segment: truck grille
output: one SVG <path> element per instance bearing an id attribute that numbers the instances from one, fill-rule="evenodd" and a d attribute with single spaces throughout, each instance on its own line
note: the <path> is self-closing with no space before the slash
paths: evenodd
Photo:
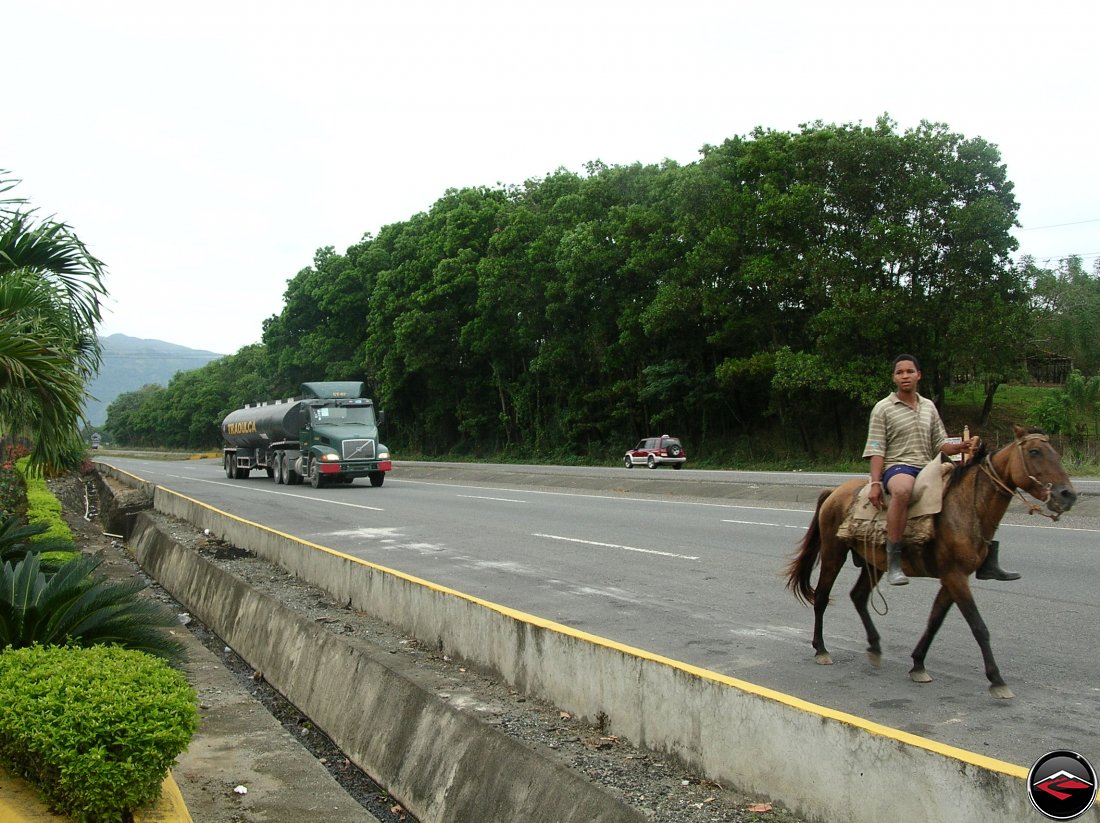
<path id="1" fill-rule="evenodd" d="M 343 441 L 343 460 L 365 460 L 374 459 L 375 455 L 375 441 L 370 439 L 364 440 L 347 440 Z"/>

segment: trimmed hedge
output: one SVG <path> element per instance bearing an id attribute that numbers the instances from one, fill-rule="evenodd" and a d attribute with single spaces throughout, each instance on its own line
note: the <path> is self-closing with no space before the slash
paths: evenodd
<path id="1" fill-rule="evenodd" d="M 112 646 L 85 648 L 36 646 L 0 652 L 0 762 L 29 781 L 52 808 L 80 823 L 121 823 L 129 819 L 132 811 L 156 801 L 164 779 L 177 756 L 186 749 L 198 723 L 195 693 L 182 674 L 170 668 L 164 661 L 143 653 Z"/>
<path id="2" fill-rule="evenodd" d="M 48 543 L 54 551 L 60 542 L 74 546 L 74 540 L 71 530 L 62 517 L 62 505 L 49 489 L 41 473 L 28 472 L 29 458 L 24 457 L 17 461 L 16 465 L 26 482 L 27 519 L 28 525 L 41 524 L 46 526 L 46 531 L 30 539 L 35 543 Z"/>

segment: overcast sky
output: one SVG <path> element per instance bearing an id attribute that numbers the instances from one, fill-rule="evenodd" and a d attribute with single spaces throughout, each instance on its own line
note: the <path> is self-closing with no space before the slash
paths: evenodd
<path id="1" fill-rule="evenodd" d="M 616 164 L 696 161 L 700 147 L 750 132 L 755 126 L 788 131 L 810 122 L 870 124 L 888 112 L 903 131 L 927 119 L 998 145 L 1020 204 L 1020 252 L 1045 260 L 1081 254 L 1089 271 L 1100 254 L 1100 124 L 1096 46 L 1100 5 L 1095 1 L 890 3 L 868 0 L 725 2 L 702 0 L 419 2 L 276 2 L 107 0 L 0 0 L 4 79 L 0 119 L 0 167 L 23 181 L 13 192 L 71 226 L 108 268 L 109 299 L 101 334 L 121 333 L 229 354 L 261 339 L 263 319 L 280 312 L 286 284 L 328 244 L 342 253 L 364 235 L 428 209 L 448 188 L 521 183 L 563 167 L 579 173 L 590 159 Z"/>

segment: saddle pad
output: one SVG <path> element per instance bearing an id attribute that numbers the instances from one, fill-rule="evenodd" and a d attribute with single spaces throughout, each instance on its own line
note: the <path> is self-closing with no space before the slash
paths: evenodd
<path id="1" fill-rule="evenodd" d="M 903 543 L 920 545 L 929 542 L 934 536 L 934 515 L 941 511 L 944 485 L 947 477 L 954 469 L 954 464 L 941 461 L 936 457 L 922 469 L 916 478 L 903 537 Z M 869 501 L 870 482 L 861 488 L 853 501 L 845 518 L 838 528 L 837 535 L 843 539 L 858 539 L 870 545 L 884 545 L 886 540 L 886 522 L 885 511 L 876 509 Z"/>
<path id="2" fill-rule="evenodd" d="M 884 547 L 886 543 L 886 521 L 884 516 L 877 520 L 856 520 L 848 516 L 837 529 L 837 536 L 842 539 L 850 539 L 859 541 L 866 545 Z M 906 522 L 902 539 L 904 545 L 922 545 L 931 541 L 935 535 L 934 515 L 929 514 L 909 518 Z"/>
<path id="3" fill-rule="evenodd" d="M 910 503 L 908 515 L 910 519 L 939 513 L 942 509 L 942 498 L 946 478 L 955 468 L 954 464 L 943 462 L 937 457 L 923 467 L 916 478 Z M 868 482 L 858 492 L 846 519 L 871 520 L 884 515 L 871 504 L 869 499 L 870 483 Z M 888 500 L 890 495 L 885 494 L 883 499 Z"/>

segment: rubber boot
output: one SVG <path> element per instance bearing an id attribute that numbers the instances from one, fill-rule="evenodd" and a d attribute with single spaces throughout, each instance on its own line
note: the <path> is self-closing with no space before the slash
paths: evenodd
<path id="1" fill-rule="evenodd" d="M 1011 581 L 1021 579 L 1021 574 L 1004 570 L 999 565 L 999 541 L 994 540 L 990 542 L 987 555 L 983 563 L 976 573 L 976 579 L 1004 581 Z"/>
<path id="2" fill-rule="evenodd" d="M 890 585 L 895 586 L 908 585 L 909 579 L 904 573 L 901 566 L 902 560 L 902 544 L 887 542 L 886 546 L 888 566 L 886 574 L 886 582 Z"/>

